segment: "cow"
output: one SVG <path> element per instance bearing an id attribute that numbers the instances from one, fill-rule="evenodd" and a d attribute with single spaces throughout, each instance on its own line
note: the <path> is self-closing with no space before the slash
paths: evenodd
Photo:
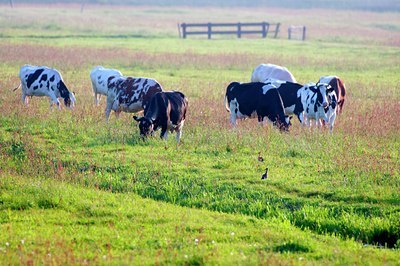
<path id="1" fill-rule="evenodd" d="M 264 82 L 269 79 L 273 79 L 277 80 L 293 82 L 293 83 L 297 83 L 297 82 L 295 78 L 289 70 L 285 67 L 280 66 L 273 64 L 260 64 L 253 70 L 251 78 L 251 82 Z"/>
<path id="2" fill-rule="evenodd" d="M 322 83 L 310 83 L 305 85 L 298 91 L 298 95 L 301 99 L 302 106 L 304 110 L 302 121 L 303 121 L 303 124 L 307 124 L 311 127 L 311 120 L 316 120 L 316 126 L 320 126 L 320 119 L 323 119 L 324 122 L 329 124 L 330 133 L 332 134 L 334 123 L 336 117 L 337 101 L 336 94 L 334 90 L 330 85 Z"/>
<path id="3" fill-rule="evenodd" d="M 139 121 L 140 136 L 145 137 L 150 135 L 159 128 L 161 128 L 161 138 L 166 140 L 168 137 L 168 129 L 171 133 L 176 131 L 176 140 L 178 144 L 181 138 L 182 130 L 186 118 L 186 114 L 188 106 L 188 101 L 184 94 L 178 91 L 169 91 L 167 92 L 157 92 L 152 98 L 149 106 L 146 110 L 144 116 L 140 118 L 133 116 L 134 120 Z"/>
<path id="4" fill-rule="evenodd" d="M 163 91 L 162 86 L 154 79 L 142 77 L 109 76 L 107 83 L 108 90 L 107 94 L 106 117 L 107 124 L 108 123 L 111 110 L 114 110 L 118 116 L 121 111 L 130 113 L 134 113 L 142 111 L 145 111 L 149 104 L 152 97 L 155 93 Z"/>
<path id="5" fill-rule="evenodd" d="M 344 83 L 343 80 L 336 76 L 322 76 L 317 83 L 324 83 L 328 84 L 332 87 L 334 88 L 337 99 L 337 110 L 339 114 L 342 113 L 343 107 L 343 105 L 345 101 L 346 92 L 346 88 Z"/>
<path id="6" fill-rule="evenodd" d="M 236 118 L 242 119 L 258 117 L 258 120 L 261 124 L 265 117 L 266 118 L 282 131 L 288 131 L 290 123 L 289 118 L 285 115 L 282 100 L 275 86 L 271 84 L 266 84 L 258 82 L 254 83 L 244 83 L 232 82 L 227 87 L 225 97 L 225 106 L 228 112 L 230 112 L 230 121 L 233 126 L 237 125 Z"/>
<path id="7" fill-rule="evenodd" d="M 99 100 L 100 102 L 101 95 L 103 95 L 107 96 L 108 90 L 107 82 L 109 77 L 112 76 L 118 77 L 123 75 L 122 74 L 119 70 L 113 69 L 108 69 L 101 66 L 97 66 L 92 69 L 90 73 L 90 77 L 92 84 L 92 89 L 93 87 L 95 105 L 99 105 Z"/>
<path id="8" fill-rule="evenodd" d="M 76 100 L 74 94 L 69 91 L 64 82 L 60 73 L 55 69 L 50 68 L 45 66 L 39 66 L 25 65 L 20 68 L 19 76 L 20 78 L 20 82 L 19 86 L 14 89 L 14 91 L 21 87 L 22 87 L 22 101 L 27 107 L 29 101 L 27 96 L 46 96 L 50 98 L 50 106 L 51 108 L 55 103 L 60 111 L 61 107 L 59 99 L 57 98 L 63 98 L 65 106 L 72 109 L 75 105 Z"/>

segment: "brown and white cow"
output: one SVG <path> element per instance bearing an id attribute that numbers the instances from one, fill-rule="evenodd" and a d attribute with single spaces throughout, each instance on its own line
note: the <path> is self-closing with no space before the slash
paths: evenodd
<path id="1" fill-rule="evenodd" d="M 133 118 L 139 122 L 139 127 L 141 136 L 145 137 L 150 135 L 159 128 L 161 128 L 161 133 L 160 137 L 163 139 L 167 139 L 168 135 L 168 131 L 177 132 L 176 139 L 179 144 L 181 138 L 182 130 L 185 121 L 188 104 L 188 100 L 183 93 L 176 91 L 170 91 L 168 92 L 160 92 L 155 94 L 152 98 L 150 104 L 143 117 L 139 118 L 135 116 Z"/>
<path id="2" fill-rule="evenodd" d="M 338 113 L 342 113 L 343 105 L 345 100 L 346 92 L 346 88 L 344 83 L 343 80 L 336 76 L 322 76 L 317 83 L 325 83 L 330 85 L 334 90 L 336 94 L 337 100 L 338 109 Z"/>
<path id="3" fill-rule="evenodd" d="M 265 83 L 268 79 L 273 79 L 282 81 L 286 81 L 294 83 L 298 83 L 297 82 L 295 78 L 291 72 L 285 67 L 273 64 L 260 64 L 253 70 L 251 78 L 251 82 L 261 82 Z"/>
<path id="4" fill-rule="evenodd" d="M 106 112 L 106 120 L 108 124 L 109 117 L 111 110 L 114 110 L 118 116 L 121 111 L 131 113 L 135 113 L 146 109 L 148 106 L 152 97 L 155 93 L 163 91 L 162 87 L 155 79 L 140 77 L 112 76 L 108 78 L 108 90 Z"/>

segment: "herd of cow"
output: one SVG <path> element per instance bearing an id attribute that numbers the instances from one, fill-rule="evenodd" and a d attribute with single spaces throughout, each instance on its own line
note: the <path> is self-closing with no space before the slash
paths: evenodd
<path id="1" fill-rule="evenodd" d="M 337 112 L 341 113 L 345 99 L 346 89 L 342 80 L 335 76 L 321 77 L 317 83 L 311 83 L 304 85 L 298 84 L 292 74 L 284 67 L 271 64 L 261 64 L 255 68 L 252 74 L 250 83 L 233 82 L 228 85 L 225 96 L 225 105 L 230 114 L 231 125 L 236 125 L 236 120 L 257 117 L 261 124 L 267 119 L 281 130 L 288 131 L 290 124 L 290 115 L 295 114 L 301 123 L 311 125 L 311 120 L 315 120 L 318 126 L 322 122 L 329 125 L 331 134 Z M 98 105 L 101 95 L 107 96 L 106 111 L 106 119 L 108 123 L 111 110 L 115 111 L 118 117 L 120 112 L 138 113 L 143 110 L 144 116 L 139 118 L 134 116 L 135 120 L 139 122 L 140 135 L 145 136 L 153 134 L 156 130 L 161 128 L 161 138 L 167 139 L 169 131 L 177 133 L 176 138 L 179 143 L 186 116 L 188 101 L 184 94 L 178 91 L 164 91 L 162 87 L 155 79 L 149 78 L 123 76 L 120 71 L 96 66 L 90 74 L 94 95 L 95 104 Z M 28 96 L 46 96 L 50 98 L 50 105 L 56 104 L 61 109 L 59 98 L 63 99 L 66 107 L 73 108 L 76 102 L 75 95 L 67 89 L 61 75 L 57 70 L 43 66 L 25 65 L 21 67 L 19 75 L 21 82 L 17 89 L 22 86 L 22 100 L 24 104 L 28 104 Z"/>

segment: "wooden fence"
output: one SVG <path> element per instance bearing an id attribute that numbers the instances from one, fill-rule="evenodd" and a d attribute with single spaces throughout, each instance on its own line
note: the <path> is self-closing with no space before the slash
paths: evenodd
<path id="1" fill-rule="evenodd" d="M 179 36 L 186 39 L 188 35 L 207 35 L 209 40 L 214 35 L 218 34 L 223 35 L 229 34 L 230 35 L 235 35 L 241 39 L 242 35 L 255 34 L 261 34 L 262 38 L 266 38 L 269 33 L 273 35 L 274 38 L 277 38 L 279 31 L 280 23 L 271 24 L 267 22 L 253 23 L 237 23 L 183 23 L 178 26 L 179 32 Z M 181 35 L 180 27 L 183 30 Z"/>
<path id="2" fill-rule="evenodd" d="M 289 40 L 294 39 L 300 39 L 303 41 L 305 41 L 306 37 L 306 26 L 295 26 L 291 25 L 288 29 L 288 38 Z"/>

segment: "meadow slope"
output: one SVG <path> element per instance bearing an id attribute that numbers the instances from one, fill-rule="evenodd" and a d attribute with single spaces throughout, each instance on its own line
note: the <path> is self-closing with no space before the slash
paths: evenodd
<path id="1" fill-rule="evenodd" d="M 400 51 L 398 46 L 397 13 L 380 14 L 352 11 L 350 18 L 376 16 L 395 26 L 373 31 L 374 19 L 347 25 L 347 30 L 335 32 L 334 37 L 324 35 L 323 30 L 315 30 L 309 41 L 303 42 L 279 39 L 235 38 L 208 40 L 200 38 L 181 40 L 172 35 L 178 13 L 197 20 L 202 16 L 223 20 L 231 17 L 224 9 L 148 8 L 115 8 L 96 6 L 83 15 L 73 6 L 52 6 L 39 14 L 31 8 L 19 8 L 11 15 L 4 7 L 0 8 L 0 90 L 0 231 L 0 261 L 9 264 L 21 263 L 60 264 L 84 263 L 193 264 L 382 264 L 397 265 L 400 257 L 400 122 L 396 114 L 400 112 Z M 290 133 L 282 134 L 270 127 L 259 127 L 254 120 L 240 121 L 238 129 L 231 129 L 223 102 L 226 86 L 232 81 L 248 82 L 253 67 L 262 62 L 272 62 L 287 66 L 301 83 L 318 80 L 321 75 L 334 74 L 343 78 L 349 91 L 343 114 L 338 117 L 333 136 L 326 130 L 308 130 L 294 121 Z M 189 96 L 189 113 L 180 146 L 172 138 L 164 142 L 155 137 L 143 142 L 131 114 L 122 114 L 119 120 L 112 116 L 109 124 L 105 124 L 104 97 L 99 107 L 94 107 L 89 72 L 96 64 L 116 68 L 126 75 L 155 77 L 167 90 L 177 89 Z M 74 110 L 49 110 L 47 98 L 32 98 L 28 107 L 21 105 L 21 91 L 11 91 L 19 84 L 18 68 L 25 63 L 51 66 L 60 70 L 68 87 L 76 93 L 77 105 Z M 313 30 L 321 25 L 304 11 L 304 19 Z M 251 13 L 261 15 L 257 10 L 245 9 L 238 18 L 245 21 Z M 269 166 L 269 179 L 261 180 L 264 168 Z M 339 18 L 332 22 L 332 28 L 344 27 Z M 292 13 L 279 10 L 281 17 L 290 20 Z M 42 14 L 56 13 L 50 21 L 42 20 Z M 123 16 L 130 16 L 130 22 L 115 23 Z M 264 163 L 257 160 L 258 154 L 264 157 Z M 151 18 L 144 23 L 141 14 Z M 152 28 L 164 24 L 166 28 Z"/>

